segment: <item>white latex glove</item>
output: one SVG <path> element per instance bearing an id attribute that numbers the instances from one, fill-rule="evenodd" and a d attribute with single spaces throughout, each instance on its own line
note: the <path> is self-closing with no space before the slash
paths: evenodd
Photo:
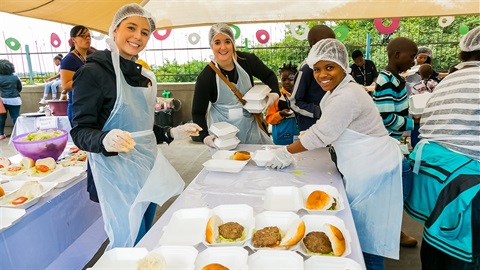
<path id="1" fill-rule="evenodd" d="M 267 104 L 266 106 L 267 108 L 271 106 L 273 104 L 279 99 L 279 95 L 276 93 L 269 93 L 268 96 Z"/>
<path id="2" fill-rule="evenodd" d="M 203 143 L 212 148 L 217 148 L 217 147 L 214 143 L 214 141 L 217 137 L 214 135 L 210 135 L 206 137 L 205 137 L 203 141 Z"/>
<path id="3" fill-rule="evenodd" d="M 284 169 L 282 168 L 289 166 L 292 162 L 293 164 L 294 159 L 292 154 L 288 152 L 288 151 L 285 145 L 284 147 L 276 149 L 274 152 L 274 156 L 273 157 L 266 165 L 275 169 Z"/>
<path id="4" fill-rule="evenodd" d="M 186 124 L 175 127 L 170 129 L 170 135 L 175 139 L 183 139 L 187 138 L 191 136 L 198 136 L 200 131 L 202 131 L 201 127 L 194 123 L 186 123 Z"/>
<path id="5" fill-rule="evenodd" d="M 128 152 L 132 149 L 133 149 L 136 143 L 135 142 L 132 138 L 131 134 L 128 132 L 117 129 L 113 129 L 107 133 L 102 142 L 106 151 L 111 152 Z"/>

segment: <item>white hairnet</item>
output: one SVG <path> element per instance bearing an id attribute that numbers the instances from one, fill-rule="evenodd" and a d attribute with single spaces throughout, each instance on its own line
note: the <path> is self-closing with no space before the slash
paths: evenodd
<path id="1" fill-rule="evenodd" d="M 462 38 L 460 42 L 460 47 L 461 51 L 468 52 L 476 51 L 480 50 L 480 26 L 477 27 L 471 30 L 465 35 Z"/>
<path id="2" fill-rule="evenodd" d="M 156 21 L 153 15 L 138 4 L 134 3 L 135 4 L 128 4 L 121 7 L 117 12 L 114 17 L 111 25 L 109 29 L 109 35 L 112 39 L 113 37 L 113 32 L 120 23 L 128 17 L 137 16 L 143 17 L 147 19 L 150 25 L 150 33 L 154 33 L 153 32 L 156 28 L 155 21 Z"/>
<path id="3" fill-rule="evenodd" d="M 420 46 L 419 48 L 418 46 L 418 50 L 417 55 L 421 54 L 425 54 L 429 56 L 430 57 L 432 57 L 432 50 L 428 47 L 424 46 Z"/>
<path id="4" fill-rule="evenodd" d="M 209 31 L 209 35 L 210 47 L 212 48 L 213 39 L 214 39 L 216 35 L 220 33 L 228 36 L 232 41 L 234 50 L 235 50 L 235 42 L 234 33 L 230 26 L 224 23 L 217 23 L 212 26 Z"/>
<path id="5" fill-rule="evenodd" d="M 324 39 L 316 43 L 311 49 L 307 57 L 306 61 L 309 67 L 313 69 L 313 66 L 319 61 L 330 61 L 338 64 L 346 73 L 350 73 L 350 69 L 348 63 L 348 55 L 347 50 L 343 43 L 337 40 L 332 38 L 327 38 L 329 39 Z"/>

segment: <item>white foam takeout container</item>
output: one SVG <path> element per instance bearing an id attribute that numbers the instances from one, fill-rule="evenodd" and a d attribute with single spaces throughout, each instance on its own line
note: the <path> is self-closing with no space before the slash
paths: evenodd
<path id="1" fill-rule="evenodd" d="M 52 190 L 57 184 L 58 183 L 48 182 L 39 182 L 43 187 L 44 191 L 41 194 L 34 198 L 29 200 L 22 204 L 16 205 L 12 205 L 11 202 L 20 196 L 22 195 L 18 193 L 18 189 L 0 198 L 0 207 L 7 207 L 21 209 L 26 209 L 32 206 L 38 202 L 41 197 L 42 197 Z M 18 181 L 19 188 L 25 183 L 29 181 Z"/>
<path id="2" fill-rule="evenodd" d="M 255 216 L 255 226 L 254 231 L 257 231 L 267 227 L 275 226 L 279 228 L 282 236 L 286 234 L 287 230 L 289 229 L 293 222 L 299 219 L 298 215 L 292 212 L 270 211 L 265 211 Z M 252 238 L 249 245 L 253 250 L 276 250 L 274 249 L 284 250 L 286 247 L 276 247 L 272 248 L 266 247 L 254 247 L 252 239 L 254 238 L 252 233 Z M 294 250 L 298 248 L 298 243 L 296 245 L 289 247 L 290 250 Z"/>
<path id="3" fill-rule="evenodd" d="M 299 211 L 301 208 L 309 212 L 309 214 L 335 214 L 344 209 L 345 207 L 343 199 L 335 187 L 328 185 L 306 185 L 299 188 L 292 186 L 282 186 L 270 187 L 266 189 L 264 197 L 264 208 L 273 211 Z M 312 210 L 306 208 L 306 201 L 309 195 L 316 190 L 320 190 L 325 192 L 336 199 L 336 206 L 335 210 Z"/>
<path id="4" fill-rule="evenodd" d="M 167 269 L 176 269 L 193 270 L 195 267 L 195 262 L 198 252 L 194 247 L 188 246 L 160 246 L 153 250 L 152 253 L 157 253 L 163 256 L 166 263 Z"/>
<path id="5" fill-rule="evenodd" d="M 206 170 L 214 172 L 219 172 L 236 173 L 240 172 L 245 166 L 248 162 L 249 161 L 231 160 L 215 159 L 211 159 L 202 164 Z"/>
<path id="6" fill-rule="evenodd" d="M 267 270 L 275 269 L 296 270 L 304 270 L 304 264 L 303 257 L 299 254 L 293 251 L 275 250 L 259 250 L 248 257 L 248 264 L 250 269 Z M 321 267 L 317 269 L 322 269 Z"/>
<path id="7" fill-rule="evenodd" d="M 354 270 L 362 270 L 362 266 L 354 260 L 348 258 L 329 256 L 313 256 L 304 261 L 304 269 L 307 270 L 330 269 L 328 270 L 347 270 L 345 269 Z"/>
<path id="8" fill-rule="evenodd" d="M 236 137 L 232 137 L 234 138 L 225 139 L 221 138 L 217 138 L 214 140 L 214 144 L 216 145 L 219 150 L 231 150 L 236 148 L 240 142 L 240 140 Z"/>
<path id="9" fill-rule="evenodd" d="M 259 101 L 264 99 L 268 94 L 271 90 L 269 86 L 265 85 L 254 85 L 243 97 L 243 99 L 247 101 L 247 104 L 250 101 Z"/>
<path id="10" fill-rule="evenodd" d="M 267 162 L 271 161 L 273 159 L 274 155 L 274 150 L 257 150 L 252 153 L 251 154 L 252 159 L 256 164 L 258 166 L 266 166 Z"/>
<path id="11" fill-rule="evenodd" d="M 346 248 L 344 252 L 340 257 L 348 256 L 351 252 L 351 239 L 349 231 L 346 228 L 343 220 L 335 216 L 327 215 L 306 215 L 301 218 L 305 223 L 305 233 L 304 237 L 310 232 L 315 231 L 324 232 L 324 225 L 329 224 L 333 225 L 339 229 L 342 233 L 346 241 Z M 306 256 L 322 256 L 314 253 L 307 251 L 302 239 L 297 250 L 302 254 Z M 328 255 L 324 256 L 332 257 Z"/>
<path id="12" fill-rule="evenodd" d="M 212 159 L 219 160 L 233 160 L 233 157 L 236 151 L 222 150 L 218 150 L 212 155 Z M 240 160 L 236 160 L 234 161 L 242 161 Z M 251 159 L 251 158 L 247 160 L 244 161 L 247 161 Z"/>
<path id="13" fill-rule="evenodd" d="M 242 107 L 246 110 L 251 113 L 259 113 L 263 112 L 266 108 L 267 100 L 267 98 L 262 99 L 264 100 L 256 101 L 249 101 Z"/>
<path id="14" fill-rule="evenodd" d="M 218 123 L 213 123 L 209 128 L 210 132 L 218 138 L 226 140 L 227 139 L 234 138 L 235 136 L 239 131 L 237 127 L 226 122 L 216 122 Z"/>
<path id="15" fill-rule="evenodd" d="M 248 242 L 253 234 L 253 230 L 255 225 L 255 221 L 253 213 L 253 209 L 251 206 L 244 204 L 233 204 L 229 205 L 220 205 L 212 209 L 211 215 L 217 215 L 221 218 L 224 223 L 231 222 L 236 222 L 244 227 L 245 238 L 243 240 L 234 242 L 230 242 L 214 243 L 210 244 L 205 241 L 205 236 L 203 243 L 207 246 L 241 246 Z"/>
<path id="16" fill-rule="evenodd" d="M 128 269 L 135 270 L 137 267 L 137 262 L 148 254 L 148 250 L 144 248 L 115 248 L 105 252 L 99 259 L 91 269 Z"/>
<path id="17" fill-rule="evenodd" d="M 200 270 L 205 266 L 212 263 L 218 263 L 230 269 L 243 269 L 247 270 L 249 268 L 247 264 L 248 256 L 248 251 L 241 247 L 209 247 L 202 252 L 198 254 L 197 258 L 195 262 L 195 269 Z"/>
<path id="18" fill-rule="evenodd" d="M 432 95 L 432 93 L 422 93 L 424 94 L 411 95 L 408 100 L 409 104 L 409 113 L 415 116 L 419 115 L 423 115 L 422 114 L 428 101 Z"/>
<path id="19" fill-rule="evenodd" d="M 11 226 L 17 222 L 26 213 L 25 209 L 20 209 L 8 208 L 0 207 L 0 232 Z"/>

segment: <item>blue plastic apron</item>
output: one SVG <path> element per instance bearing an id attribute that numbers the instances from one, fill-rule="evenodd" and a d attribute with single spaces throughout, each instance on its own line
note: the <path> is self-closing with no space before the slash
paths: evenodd
<path id="1" fill-rule="evenodd" d="M 151 202 L 160 205 L 173 196 L 180 194 L 184 187 L 184 182 L 180 176 L 157 148 L 155 135 L 152 130 L 154 121 L 154 110 L 157 89 L 155 75 L 150 71 L 143 68 L 141 73 L 153 83 L 149 88 L 139 87 L 133 87 L 127 84 L 120 68 L 119 55 L 114 48 L 111 53 L 116 76 L 117 88 L 117 99 L 110 116 L 103 127 L 103 131 L 114 129 L 120 129 L 131 133 L 136 145 L 130 152 L 120 153 L 116 156 L 107 157 L 100 153 L 89 153 L 89 160 L 98 194 L 106 231 L 110 241 L 108 249 L 119 247 L 132 247 L 137 237 L 144 213 Z"/>

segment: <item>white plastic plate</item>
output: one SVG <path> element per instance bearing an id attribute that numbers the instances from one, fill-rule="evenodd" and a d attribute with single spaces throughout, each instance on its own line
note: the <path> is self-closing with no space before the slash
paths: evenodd
<path id="1" fill-rule="evenodd" d="M 248 264 L 250 269 L 255 269 L 262 270 L 262 269 L 269 270 L 274 269 L 297 270 L 303 270 L 304 264 L 303 257 L 297 253 L 293 251 L 273 250 L 260 250 L 249 256 L 248 260 Z M 317 269 L 323 269 L 322 267 Z"/>
<path id="2" fill-rule="evenodd" d="M 135 270 L 137 267 L 137 262 L 148 254 L 148 250 L 144 248 L 114 248 L 104 253 L 91 269 L 128 269 Z"/>
<path id="3" fill-rule="evenodd" d="M 342 233 L 345 239 L 346 244 L 346 248 L 344 252 L 340 257 L 348 256 L 351 252 L 351 238 L 349 232 L 346 228 L 343 220 L 335 216 L 327 215 L 306 215 L 301 218 L 305 223 L 306 228 L 304 237 L 310 232 L 315 231 L 324 232 L 324 225 L 329 224 L 333 225 L 339 229 Z M 298 248 L 299 252 L 306 256 L 321 256 L 321 255 L 307 251 L 302 239 Z M 327 255 L 326 255 L 328 257 L 332 257 Z"/>
<path id="4" fill-rule="evenodd" d="M 9 181 L 11 182 L 4 183 L 0 185 L 4 190 L 6 195 L 7 194 L 8 194 L 19 189 L 23 184 L 25 182 L 21 181 Z"/>
<path id="5" fill-rule="evenodd" d="M 5 208 L 0 207 L 0 232 L 11 226 L 17 222 L 26 212 L 25 209 L 21 209 Z"/>
<path id="6" fill-rule="evenodd" d="M 209 130 L 216 136 L 220 138 L 230 138 L 234 137 L 237 132 L 238 134 L 239 129 L 235 126 L 226 122 L 218 122 L 211 125 L 210 124 Z"/>
<path id="7" fill-rule="evenodd" d="M 284 235 L 290 227 L 293 222 L 300 218 L 298 215 L 292 212 L 270 211 L 265 211 L 255 216 L 255 227 L 254 231 L 260 230 L 266 227 L 277 226 L 280 230 L 280 234 Z M 263 247 L 257 247 L 259 248 L 253 246 L 253 241 L 250 241 L 250 247 L 255 250 L 265 249 L 269 250 L 276 249 L 283 249 L 284 251 L 285 247 L 277 247 L 273 248 Z M 289 247 L 290 250 L 296 250 L 299 244 Z M 252 238 L 253 240 L 253 233 Z"/>
<path id="8" fill-rule="evenodd" d="M 11 181 L 40 181 L 46 178 L 46 177 L 50 177 L 53 173 L 54 174 L 63 169 L 63 167 L 57 164 L 55 169 L 51 170 L 52 171 L 48 173 L 40 176 L 35 176 L 29 175 L 29 170 L 30 170 L 33 168 L 27 169 L 24 173 L 20 174 L 19 174 L 11 178 Z"/>
<path id="9" fill-rule="evenodd" d="M 423 112 L 426 105 L 428 101 L 432 95 L 432 93 L 422 93 L 424 94 L 411 95 L 409 98 L 409 110 L 410 114 L 415 115 L 421 115 Z"/>
<path id="10" fill-rule="evenodd" d="M 240 172 L 243 168 L 248 162 L 249 161 L 228 160 L 215 159 L 211 159 L 203 163 L 204 168 L 209 171 L 216 172 L 221 172 L 236 173 Z"/>
<path id="11" fill-rule="evenodd" d="M 256 150 L 256 151 L 252 153 L 252 159 L 257 165 L 258 166 L 264 166 L 266 165 L 268 161 L 272 160 L 272 159 L 274 156 L 273 150 Z"/>
<path id="12" fill-rule="evenodd" d="M 164 227 L 164 232 L 159 242 L 160 245 L 177 245 L 196 246 L 205 240 L 205 230 L 207 222 L 211 214 L 211 210 L 205 206 L 201 208 L 189 208 L 177 210 L 173 215 L 167 226 Z"/>
<path id="13" fill-rule="evenodd" d="M 324 256 L 313 256 L 304 261 L 304 269 L 307 270 L 330 269 L 328 270 L 362 270 L 362 266 L 354 260 L 347 258 L 340 257 Z"/>
<path id="14" fill-rule="evenodd" d="M 42 178 L 41 182 L 52 182 L 57 183 L 56 189 L 57 188 L 61 188 L 66 186 L 73 181 L 77 179 L 83 175 L 85 171 L 84 168 L 71 166 L 72 167 L 64 167 Z"/>
<path id="15" fill-rule="evenodd" d="M 166 263 L 167 269 L 176 269 L 189 270 L 193 270 L 195 266 L 194 264 L 198 253 L 197 249 L 191 246 L 159 246 L 151 252 L 157 253 L 163 256 Z"/>
<path id="16" fill-rule="evenodd" d="M 2 197 L 0 200 L 0 206 L 3 207 L 7 207 L 21 209 L 26 209 L 33 205 L 37 203 L 40 198 L 45 195 L 53 189 L 57 184 L 58 183 L 44 182 L 45 183 L 40 182 L 44 189 L 44 192 L 42 193 L 38 196 L 25 202 L 25 203 L 17 205 L 12 205 L 11 202 L 20 196 L 22 194 L 18 194 L 18 190 Z M 24 181 L 27 182 L 29 181 Z"/>
<path id="17" fill-rule="evenodd" d="M 195 269 L 201 269 L 205 266 L 212 263 L 218 263 L 230 269 L 243 269 L 248 270 L 247 260 L 248 262 L 248 251 L 241 247 L 210 247 L 198 254 L 197 258 L 195 262 Z"/>

